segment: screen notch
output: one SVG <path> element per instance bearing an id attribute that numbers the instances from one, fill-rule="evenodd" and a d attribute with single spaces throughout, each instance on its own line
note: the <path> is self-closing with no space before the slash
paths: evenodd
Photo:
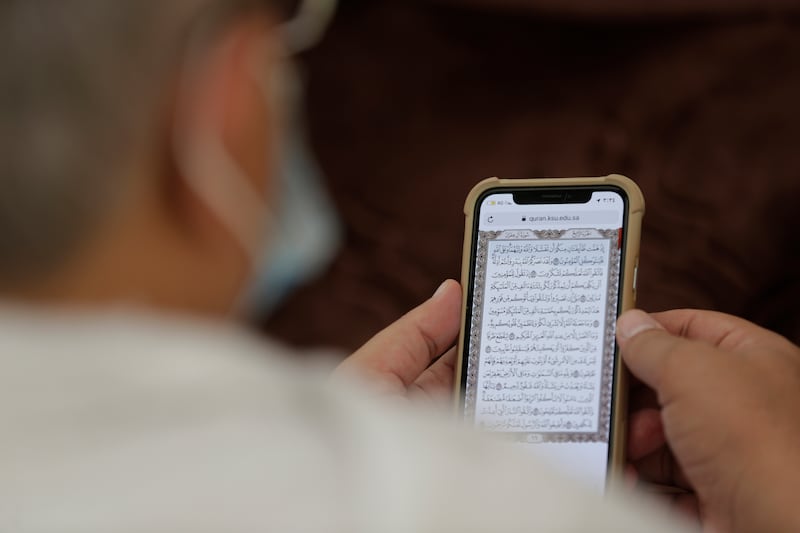
<path id="1" fill-rule="evenodd" d="M 585 204 L 590 202 L 593 193 L 592 189 L 563 188 L 565 189 L 549 189 L 527 190 L 516 191 L 512 193 L 514 202 L 519 205 L 552 204 Z"/>

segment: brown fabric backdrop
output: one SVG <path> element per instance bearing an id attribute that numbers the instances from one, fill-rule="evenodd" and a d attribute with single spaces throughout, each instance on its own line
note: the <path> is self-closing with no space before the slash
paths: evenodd
<path id="1" fill-rule="evenodd" d="M 488 9 L 501 9 L 585 17 L 611 16 L 618 17 L 682 17 L 694 15 L 719 15 L 769 13 L 783 13 L 789 11 L 795 11 L 799 8 L 797 0 L 426 0 L 444 4 L 477 7 Z"/>
<path id="2" fill-rule="evenodd" d="M 325 276 L 301 290 L 265 325 L 269 333 L 301 346 L 330 345 L 353 348 L 429 295 L 445 277 L 459 277 L 464 197 L 475 182 L 489 175 L 512 177 L 598 175 L 621 171 L 638 181 L 648 199 L 639 281 L 640 305 L 649 310 L 683 307 L 710 308 L 747 317 L 800 341 L 800 102 L 800 19 L 776 14 L 640 20 L 544 17 L 403 0 L 346 1 L 324 45 L 305 58 L 309 78 L 312 139 L 347 229 L 347 244 Z"/>

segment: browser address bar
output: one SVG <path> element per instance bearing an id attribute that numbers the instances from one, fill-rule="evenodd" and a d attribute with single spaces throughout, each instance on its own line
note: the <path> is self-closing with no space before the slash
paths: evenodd
<path id="1" fill-rule="evenodd" d="M 543 224 L 613 224 L 619 221 L 620 214 L 615 211 L 603 211 L 569 212 L 561 211 L 545 212 L 540 211 L 528 214 L 520 213 L 487 213 L 482 216 L 482 222 L 488 225 L 496 225 L 500 228 L 511 225 L 516 226 L 528 224 L 535 226 Z"/>

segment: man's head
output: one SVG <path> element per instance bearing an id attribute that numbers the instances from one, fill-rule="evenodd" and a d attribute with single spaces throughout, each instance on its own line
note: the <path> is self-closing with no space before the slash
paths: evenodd
<path id="1" fill-rule="evenodd" d="M 0 7 L 0 289 L 5 296 L 86 303 L 125 301 L 214 313 L 229 308 L 251 265 L 246 238 L 236 228 L 256 218 L 245 206 L 265 204 L 274 132 L 269 91 L 280 53 L 270 0 L 68 0 L 5 0 Z M 236 205 L 242 190 L 262 198 L 242 198 L 240 214 L 214 200 L 217 195 Z"/>

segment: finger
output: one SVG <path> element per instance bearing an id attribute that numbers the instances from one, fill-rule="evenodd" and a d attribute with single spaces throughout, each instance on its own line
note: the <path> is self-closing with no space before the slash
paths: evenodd
<path id="1" fill-rule="evenodd" d="M 711 351 L 707 345 L 685 339 L 674 335 L 665 330 L 663 326 L 641 310 L 632 310 L 623 314 L 617 322 L 617 336 L 624 361 L 632 373 L 662 396 L 664 392 L 662 386 L 667 369 L 677 369 L 681 371 L 689 371 L 689 366 L 699 351 Z M 682 368 L 679 364 L 685 362 L 686 366 Z M 668 383 L 674 383 L 673 379 Z"/>
<path id="2" fill-rule="evenodd" d="M 728 351 L 741 351 L 753 343 L 786 343 L 786 339 L 772 332 L 743 319 L 722 313 L 702 310 L 674 310 L 650 315 L 670 333 L 689 339 L 705 342 Z"/>
<path id="3" fill-rule="evenodd" d="M 422 374 L 409 388 L 409 396 L 417 396 L 421 395 L 433 400 L 438 401 L 450 397 L 453 391 L 455 368 L 457 357 L 457 347 L 453 347 L 427 369 Z"/>
<path id="4" fill-rule="evenodd" d="M 667 446 L 663 446 L 654 452 L 633 463 L 633 465 L 636 470 L 640 482 L 680 488 L 687 490 L 691 490 L 691 486 L 685 476 L 682 469 Z"/>
<path id="5" fill-rule="evenodd" d="M 696 495 L 692 493 L 687 494 L 676 494 L 672 496 L 672 508 L 691 522 L 699 525 L 702 520 L 702 516 L 699 501 Z"/>
<path id="6" fill-rule="evenodd" d="M 417 379 L 433 361 L 454 345 L 459 331 L 461 295 L 460 285 L 452 280 L 447 280 L 436 292 L 433 297 L 378 334 L 360 349 L 339 366 L 338 372 L 352 371 L 363 374 L 380 374 L 382 379 L 395 379 L 405 388 Z"/>
<path id="7" fill-rule="evenodd" d="M 627 489 L 631 490 L 635 489 L 638 482 L 638 475 L 635 468 L 632 464 L 626 464 L 623 470 L 623 486 Z"/>
<path id="8" fill-rule="evenodd" d="M 653 453 L 663 447 L 666 443 L 663 426 L 661 419 L 660 410 L 650 408 L 633 412 L 629 417 L 629 421 L 627 445 L 627 452 L 628 460 L 634 462 L 639 460 Z"/>

